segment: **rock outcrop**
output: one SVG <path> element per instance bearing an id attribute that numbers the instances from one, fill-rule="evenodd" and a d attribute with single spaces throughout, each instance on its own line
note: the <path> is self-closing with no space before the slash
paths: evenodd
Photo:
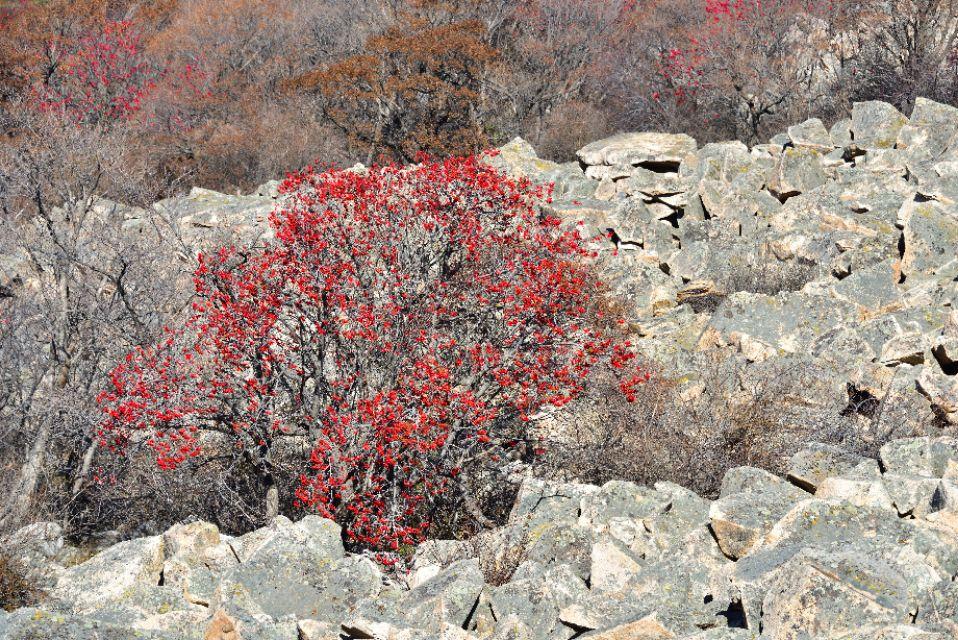
<path id="1" fill-rule="evenodd" d="M 746 369 L 769 361 L 791 370 L 817 369 L 816 384 L 796 389 L 804 403 L 834 412 L 860 412 L 863 402 L 897 408 L 893 419 L 905 435 L 922 421 L 958 425 L 958 367 L 952 353 L 958 343 L 958 109 L 919 98 L 910 119 L 883 102 L 856 103 L 850 118 L 829 128 L 813 118 L 752 149 L 737 141 L 697 146 L 689 136 L 665 134 L 623 134 L 588 145 L 579 152 L 579 162 L 561 165 L 544 162 L 522 141 L 513 141 L 494 162 L 517 174 L 557 184 L 551 210 L 566 219 L 584 221 L 587 235 L 607 235 L 602 266 L 623 307 L 632 315 L 642 351 L 689 386 L 695 386 L 705 357 L 718 358 Z"/>
<path id="2" fill-rule="evenodd" d="M 538 157 L 531 145 L 516 138 L 489 161 L 515 175 L 554 185 L 553 199 L 545 208 L 571 222 L 583 222 L 583 234 L 597 238 L 605 277 L 622 308 L 631 316 L 638 346 L 666 376 L 693 390 L 699 385 L 704 361 L 718 359 L 745 371 L 767 362 L 794 371 L 815 370 L 815 384 L 796 384 L 800 402 L 832 412 L 858 412 L 882 402 L 881 416 L 907 436 L 922 422 L 958 426 L 958 109 L 919 98 L 910 117 L 879 101 L 855 104 L 850 117 L 829 127 L 815 118 L 795 125 L 765 144 L 748 147 L 739 141 L 699 145 L 688 134 L 624 133 L 584 146 L 575 162 L 558 164 Z M 242 197 L 199 189 L 154 205 L 193 247 L 239 235 L 251 243 L 269 238 L 268 216 L 280 197 L 275 180 Z M 26 256 L 0 256 L 0 295 L 13 295 L 25 276 Z M 106 202 L 98 209 L 132 232 L 145 225 L 143 211 Z"/>
<path id="3" fill-rule="evenodd" d="M 830 126 L 812 118 L 753 148 L 736 141 L 700 145 L 688 135 L 629 133 L 588 144 L 573 163 L 558 164 L 540 158 L 529 144 L 517 138 L 487 161 L 534 182 L 555 184 L 553 198 L 543 208 L 580 226 L 601 253 L 600 268 L 630 322 L 638 347 L 674 381 L 676 398 L 698 394 L 705 362 L 717 360 L 759 379 L 772 369 L 814 372 L 789 390 L 794 404 L 825 416 L 860 415 L 865 430 L 882 421 L 892 432 L 933 434 L 889 442 L 877 461 L 826 443 L 809 443 L 787 463 L 787 480 L 749 466 L 729 471 L 714 502 L 668 482 L 645 488 L 621 481 L 595 486 L 526 479 L 507 526 L 470 541 L 429 541 L 418 550 L 408 575 L 385 574 L 369 557 L 345 553 L 336 524 L 310 516 L 295 523 L 280 517 L 264 528 L 234 539 L 202 521 L 178 525 L 162 535 L 119 542 L 85 561 L 53 524 L 34 525 L 4 541 L 47 595 L 37 607 L 0 614 L 0 639 L 313 640 L 340 638 L 427 639 L 747 639 L 939 640 L 958 637 L 958 440 L 944 435 L 958 425 L 958 109 L 919 98 L 909 118 L 883 102 L 857 103 L 849 117 Z M 199 190 L 155 204 L 187 240 L 203 243 L 238 234 L 251 241 L 269 237 L 268 216 L 280 196 L 274 181 L 243 197 Z M 0 296 L 14 295 L 23 283 L 16 256 L 0 256 Z M 103 211 L 132 233 L 143 225 L 143 211 L 104 203 Z M 888 434 L 865 433 L 875 442 Z"/>
<path id="4" fill-rule="evenodd" d="M 419 547 L 408 571 L 385 572 L 367 556 L 345 553 L 337 524 L 310 515 L 295 523 L 279 516 L 269 526 L 239 537 L 223 536 L 212 523 L 177 524 L 163 535 L 120 542 L 76 565 L 55 525 L 34 525 L 9 539 L 5 547 L 21 550 L 21 560 L 50 578 L 40 605 L 0 615 L 0 638 L 7 640 L 108 640 L 115 639 L 184 640 L 485 639 L 698 640 L 910 639 L 935 640 L 958 637 L 958 438 L 925 437 L 893 441 L 881 448 L 880 461 L 860 457 L 832 446 L 811 443 L 790 460 L 790 482 L 757 468 L 738 467 L 726 474 L 719 499 L 711 502 L 669 482 L 650 488 L 614 480 L 600 487 L 526 478 L 507 525 L 466 541 L 430 541 Z"/>

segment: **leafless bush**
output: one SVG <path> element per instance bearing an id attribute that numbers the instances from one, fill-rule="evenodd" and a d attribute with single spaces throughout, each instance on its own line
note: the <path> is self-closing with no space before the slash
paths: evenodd
<path id="1" fill-rule="evenodd" d="M 581 407 L 574 420 L 549 426 L 546 455 L 539 461 L 539 471 L 547 476 L 599 484 L 618 478 L 649 486 L 658 481 L 672 481 L 708 497 L 716 496 L 726 470 L 747 464 L 783 474 L 788 458 L 810 440 L 831 443 L 873 457 L 882 444 L 892 438 L 913 435 L 914 419 L 904 423 L 891 407 L 866 414 L 841 410 L 843 406 L 815 400 L 828 394 L 824 387 L 837 375 L 827 364 L 798 364 L 795 359 L 747 365 L 731 359 L 717 359 L 701 369 L 695 381 L 654 377 L 639 393 L 636 403 L 628 404 L 607 390 L 595 389 L 587 406 Z"/>
<path id="2" fill-rule="evenodd" d="M 441 539 L 469 539 L 487 529 L 505 524 L 512 508 L 519 488 L 510 478 L 508 474 L 509 465 L 503 467 L 491 462 L 476 471 L 475 476 L 470 479 L 465 491 L 454 497 L 437 501 L 430 511 L 430 537 Z M 512 454 L 517 458 L 521 453 L 517 451 Z"/>
<path id="3" fill-rule="evenodd" d="M 257 474 L 244 466 L 251 463 L 226 444 L 210 440 L 203 443 L 212 455 L 202 460 L 192 460 L 173 472 L 158 470 L 153 454 L 141 443 L 133 447 L 122 460 L 110 455 L 97 456 L 90 482 L 78 496 L 60 495 L 67 500 L 58 509 L 68 520 L 68 528 L 72 536 L 82 540 L 105 530 L 116 530 L 121 538 L 158 534 L 173 523 L 197 518 L 215 523 L 225 533 L 237 535 L 263 525 L 265 487 L 259 484 Z M 274 452 L 276 480 L 280 490 L 279 501 L 281 514 L 295 514 L 291 489 L 296 486 L 311 444 L 305 441 L 289 442 Z"/>
<path id="4" fill-rule="evenodd" d="M 790 261 L 780 261 L 772 259 L 759 259 L 729 269 L 726 274 L 715 282 L 707 282 L 693 283 L 679 294 L 678 300 L 680 304 L 687 304 L 697 313 L 714 313 L 732 293 L 744 292 L 772 296 L 782 292 L 800 291 L 803 287 L 821 276 L 820 269 L 809 263 L 798 260 Z"/>
<path id="5" fill-rule="evenodd" d="M 167 223 L 148 211 L 115 202 L 145 203 L 152 199 L 148 166 L 130 144 L 129 132 L 107 127 L 80 127 L 67 118 L 38 114 L 25 109 L 16 127 L 17 134 L 13 143 L 0 147 L 0 255 L 5 259 L 0 269 L 10 284 L 0 306 L 0 429 L 5 445 L 0 452 L 0 465 L 9 472 L 0 482 L 7 490 L 0 511 L 0 526 L 17 527 L 36 509 L 50 518 L 52 505 L 81 494 L 96 459 L 98 414 L 94 401 L 109 368 L 121 354 L 156 337 L 166 319 L 185 303 L 177 288 L 184 268 Z M 36 503 L 39 494 L 59 497 L 42 506 Z"/>
<path id="6" fill-rule="evenodd" d="M 523 529 L 523 535 L 508 537 L 488 535 L 475 536 L 468 541 L 469 555 L 478 559 L 486 583 L 493 586 L 500 586 L 509 582 L 518 568 L 528 557 L 530 542 Z"/>
<path id="7" fill-rule="evenodd" d="M 739 292 L 745 292 L 768 295 L 774 295 L 781 292 L 798 291 L 821 275 L 814 265 L 800 260 L 781 261 L 773 260 L 759 260 L 731 270 L 723 281 L 719 283 L 721 290 L 728 294 Z"/>

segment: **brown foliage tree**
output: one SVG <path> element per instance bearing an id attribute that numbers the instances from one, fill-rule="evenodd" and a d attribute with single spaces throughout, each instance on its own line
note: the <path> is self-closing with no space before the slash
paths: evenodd
<path id="1" fill-rule="evenodd" d="M 302 76 L 292 85 L 319 92 L 322 112 L 353 141 L 364 149 L 367 164 L 380 156 L 407 162 L 421 152 L 443 155 L 475 152 L 487 143 L 483 124 L 488 106 L 484 92 L 485 79 L 496 52 L 485 41 L 486 27 L 477 20 L 464 18 L 445 0 L 414 0 L 385 31 L 368 39 L 363 52 Z"/>

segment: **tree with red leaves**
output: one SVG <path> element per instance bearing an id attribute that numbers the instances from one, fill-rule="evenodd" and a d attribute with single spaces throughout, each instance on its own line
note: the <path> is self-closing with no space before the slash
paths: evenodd
<path id="1" fill-rule="evenodd" d="M 785 123 L 806 117 L 810 111 L 824 114 L 836 99 L 835 78 L 848 53 L 842 50 L 849 38 L 845 31 L 854 31 L 854 17 L 859 11 L 853 3 L 837 3 L 832 0 L 706 0 L 696 3 L 689 30 L 659 54 L 657 83 L 651 98 L 664 109 L 681 113 L 684 120 L 699 120 L 701 128 L 733 132 L 744 140 L 757 142 Z"/>
<path id="2" fill-rule="evenodd" d="M 51 71 L 34 85 L 31 105 L 41 113 L 65 119 L 79 125 L 111 127 L 130 124 L 145 126 L 152 130 L 177 130 L 183 126 L 182 108 L 178 105 L 192 99 L 209 98 L 205 76 L 196 65 L 188 64 L 175 68 L 166 68 L 151 61 L 147 54 L 143 33 L 136 23 L 125 21 L 110 21 L 87 29 L 75 39 L 47 43 L 47 50 L 56 52 Z"/>
<path id="3" fill-rule="evenodd" d="M 142 109 L 146 98 L 156 88 L 160 73 L 144 57 L 141 35 L 130 21 L 112 21 L 105 24 L 101 30 L 93 30 L 85 34 L 70 52 L 65 53 L 59 63 L 58 72 L 38 88 L 38 105 L 41 111 L 65 114 L 77 122 L 92 124 L 125 120 Z"/>
<path id="4" fill-rule="evenodd" d="M 311 169 L 290 176 L 284 183 L 285 202 L 270 218 L 275 238 L 262 250 L 244 253 L 230 248 L 203 257 L 195 276 L 197 299 L 191 319 L 155 347 L 132 352 L 112 373 L 110 390 L 99 398 L 106 414 L 101 436 L 118 453 L 137 441 L 154 448 L 159 466 L 169 470 L 201 455 L 216 437 L 250 460 L 268 490 L 267 517 L 277 513 L 271 455 L 282 438 L 307 437 L 313 442 L 309 466 L 294 494 L 298 503 L 341 523 L 352 544 L 385 552 L 422 540 L 430 525 L 430 508 L 441 497 L 467 490 L 464 480 L 480 466 L 500 463 L 510 451 L 536 447 L 535 418 L 570 406 L 600 369 L 614 371 L 627 398 L 645 378 L 628 343 L 615 341 L 610 320 L 602 315 L 602 288 L 588 263 L 595 257 L 577 228 L 566 228 L 536 205 L 549 194 L 527 182 L 510 179 L 475 157 L 321 174 Z"/>

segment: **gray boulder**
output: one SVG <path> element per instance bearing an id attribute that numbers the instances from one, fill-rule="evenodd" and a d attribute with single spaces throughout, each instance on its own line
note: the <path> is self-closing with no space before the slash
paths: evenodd
<path id="1" fill-rule="evenodd" d="M 812 118 L 800 124 L 789 127 L 787 131 L 788 138 L 792 144 L 797 147 L 807 147 L 819 150 L 827 153 L 833 150 L 835 145 L 828 131 L 820 119 Z"/>
<path id="2" fill-rule="evenodd" d="M 876 101 L 854 103 L 851 120 L 851 130 L 855 146 L 862 149 L 885 149 L 894 147 L 901 129 L 908 123 L 908 119 L 890 104 Z"/>
<path id="3" fill-rule="evenodd" d="M 57 608 L 76 614 L 92 613 L 106 606 L 124 603 L 137 604 L 134 596 L 143 588 L 156 586 L 160 580 L 164 556 L 163 541 L 161 535 L 118 543 L 83 563 L 67 570 L 61 574 L 57 583 L 49 592 L 49 597 Z"/>
<path id="4" fill-rule="evenodd" d="M 684 134 L 643 133 L 624 133 L 591 143 L 578 151 L 577 156 L 584 165 L 626 165 L 658 167 L 663 166 L 677 168 L 684 158 L 695 152 L 697 145 L 694 139 Z"/>
<path id="5" fill-rule="evenodd" d="M 837 446 L 814 442 L 809 444 L 790 458 L 787 473 L 788 479 L 801 488 L 813 493 L 826 478 L 843 476 L 867 460 L 862 456 L 848 452 Z"/>
<path id="6" fill-rule="evenodd" d="M 958 439 L 950 437 L 926 437 L 896 440 L 883 446 L 880 451 L 880 461 L 886 472 L 904 474 L 929 478 L 941 478 L 949 467 L 949 461 L 958 461 Z"/>
<path id="7" fill-rule="evenodd" d="M 710 526 L 723 553 L 731 559 L 738 559 L 747 555 L 794 505 L 808 496 L 806 492 L 761 469 L 745 467 L 731 470 L 726 474 L 719 499 L 712 503 L 709 512 Z"/>

